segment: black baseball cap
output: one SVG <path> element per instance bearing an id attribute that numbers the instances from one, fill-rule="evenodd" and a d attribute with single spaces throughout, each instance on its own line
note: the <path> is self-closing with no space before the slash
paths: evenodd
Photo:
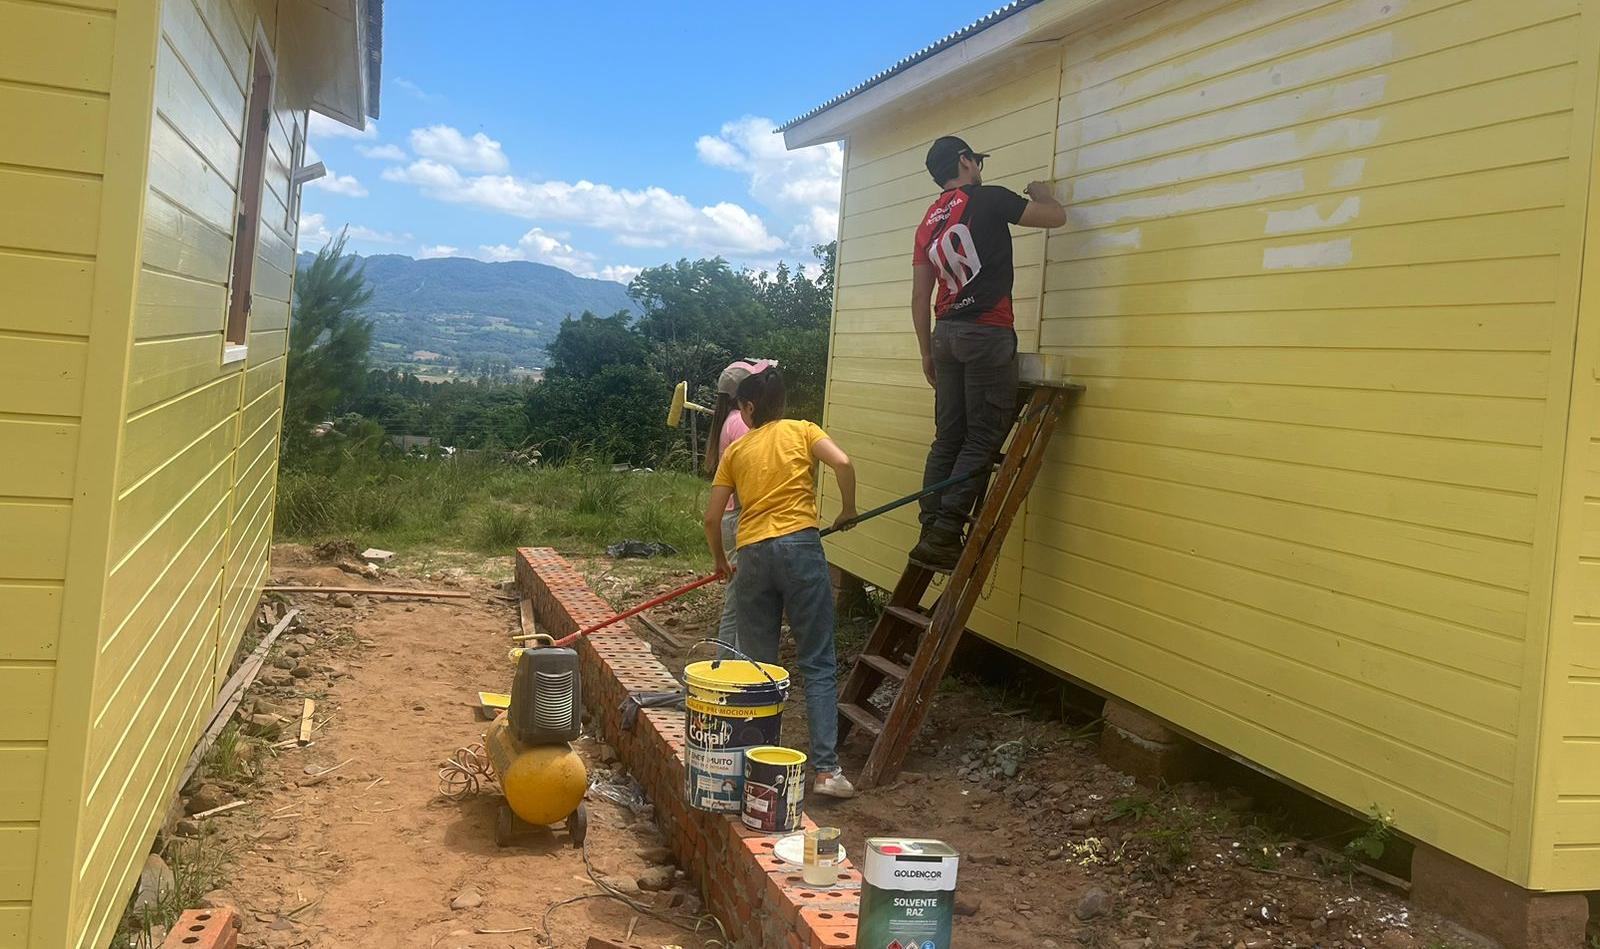
<path id="1" fill-rule="evenodd" d="M 934 141 L 927 154 L 925 164 L 928 171 L 936 183 L 941 184 L 955 177 L 960 173 L 959 158 L 965 154 L 978 162 L 990 156 L 986 153 L 974 152 L 963 139 L 955 136 L 943 136 Z"/>

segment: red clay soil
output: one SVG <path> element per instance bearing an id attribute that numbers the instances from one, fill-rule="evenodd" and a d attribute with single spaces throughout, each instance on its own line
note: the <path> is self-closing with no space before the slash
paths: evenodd
<path id="1" fill-rule="evenodd" d="M 241 947 L 408 947 L 480 949 L 545 945 L 540 927 L 544 911 L 559 900 L 598 892 L 563 832 L 513 848 L 498 848 L 493 835 L 497 798 L 486 792 L 458 804 L 439 795 L 438 765 L 456 749 L 479 740 L 484 726 L 467 702 L 478 688 L 505 691 L 509 682 L 508 637 L 517 623 L 516 604 L 496 598 L 497 584 L 464 577 L 444 582 L 475 594 L 469 600 L 359 600 L 343 608 L 321 594 L 295 595 L 313 642 L 305 661 L 325 670 L 287 686 L 257 688 L 252 694 L 298 710 L 302 694 L 317 698 L 320 728 L 311 747 L 284 750 L 265 765 L 265 780 L 249 793 L 251 806 L 209 819 L 234 855 L 226 896 L 238 904 L 245 922 Z M 609 900 L 592 899 L 555 909 L 550 923 L 555 947 L 581 947 L 591 934 L 621 941 L 631 925 L 638 945 L 699 947 L 707 942 Z M 627 826 L 620 807 L 590 803 L 589 855 L 600 872 L 631 882 L 650 867 L 639 855 L 663 842 L 648 821 Z M 275 582 L 345 585 L 364 581 L 319 562 L 301 548 L 280 545 L 273 556 Z M 343 768 L 310 787 L 307 771 L 348 762 Z M 452 901 L 469 889 L 478 893 L 478 905 L 452 910 Z M 644 895 L 661 902 L 686 899 L 682 892 Z M 593 770 L 596 748 L 580 742 Z"/>

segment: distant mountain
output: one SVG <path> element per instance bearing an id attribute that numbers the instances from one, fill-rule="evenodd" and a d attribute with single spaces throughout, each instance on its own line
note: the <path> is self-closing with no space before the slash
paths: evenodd
<path id="1" fill-rule="evenodd" d="M 588 310 L 604 316 L 635 308 L 623 284 L 579 277 L 553 266 L 523 261 L 490 263 L 464 258 L 415 259 L 399 255 L 376 255 L 362 258 L 373 296 L 364 313 L 375 322 L 373 362 L 378 365 L 445 370 L 467 363 L 502 362 L 525 368 L 544 366 L 544 346 L 553 339 L 563 318 Z M 301 253 L 299 263 L 304 267 L 314 255 Z"/>

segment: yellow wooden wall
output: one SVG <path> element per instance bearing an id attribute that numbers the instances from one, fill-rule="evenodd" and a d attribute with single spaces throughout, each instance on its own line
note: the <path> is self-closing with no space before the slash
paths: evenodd
<path id="1" fill-rule="evenodd" d="M 0 446 L 0 662 L 0 946 L 19 946 L 27 936 L 34 897 L 34 867 L 40 835 L 52 701 L 58 656 L 92 310 L 115 21 L 110 2 L 79 9 L 22 0 L 0 0 L 0 301 Z"/>
<path id="2" fill-rule="evenodd" d="M 163 0 L 138 284 L 110 538 L 110 561 L 94 686 L 83 825 L 77 844 L 79 881 L 73 928 L 83 947 L 98 946 L 115 922 L 165 805 L 251 614 L 267 572 L 293 260 L 294 226 L 287 213 L 293 130 L 304 118 L 283 105 L 295 79 L 292 52 L 278 42 L 278 0 Z M 247 359 L 223 364 L 223 335 L 248 79 L 258 30 L 277 51 L 277 83 Z"/>
<path id="3" fill-rule="evenodd" d="M 934 190 L 917 166 L 929 140 L 948 130 L 997 155 L 986 175 L 1016 187 L 1049 158 L 1070 221 L 1048 239 L 1036 338 L 1041 351 L 1061 354 L 1087 389 L 1060 432 L 1024 519 L 1013 632 L 993 612 L 977 626 L 1028 655 L 1144 707 L 1352 808 L 1392 811 L 1404 831 L 1522 884 L 1600 888 L 1599 875 L 1533 875 L 1534 784 L 1593 119 L 1599 12 L 1589 0 L 1173 0 L 1066 40 L 1047 97 L 1035 77 L 965 87 L 938 120 L 916 114 L 875 117 L 849 141 L 828 426 L 862 465 L 868 504 L 916 486 L 931 398 L 920 380 L 908 321 L 909 236 Z M 837 562 L 880 583 L 898 573 L 914 535 L 907 517 L 846 536 L 830 547 Z M 1033 240 L 1018 243 L 1018 297 L 1033 295 L 1039 257 Z M 1031 108 L 1051 114 L 1053 156 L 1035 156 Z M 1577 702 L 1577 737 L 1597 734 L 1592 702 Z M 902 172 L 898 203 L 888 203 L 890 169 Z M 1585 847 L 1600 832 L 1586 810 Z"/>
<path id="4" fill-rule="evenodd" d="M 1587 219 L 1580 313 L 1576 338 L 1563 487 L 1561 497 L 1550 647 L 1544 670 L 1545 708 L 1541 733 L 1531 873 L 1536 885 L 1563 888 L 1600 888 L 1600 249 L 1600 216 L 1592 211 L 1600 173 L 1593 160 L 1594 133 L 1591 129 L 1589 172 L 1591 211 Z M 1600 31 L 1591 30 L 1582 38 L 1586 63 L 1600 59 Z M 1577 110 L 1593 114 L 1597 107 L 1597 89 L 1590 87 Z M 1600 4 L 1585 4 L 1585 16 L 1600 14 Z"/>

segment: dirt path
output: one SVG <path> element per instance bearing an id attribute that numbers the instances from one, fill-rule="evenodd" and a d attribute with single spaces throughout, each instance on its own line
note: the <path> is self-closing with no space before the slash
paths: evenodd
<path id="1" fill-rule="evenodd" d="M 497 848 L 492 835 L 498 798 L 483 794 L 458 804 L 439 795 L 438 765 L 457 748 L 479 740 L 483 727 L 465 702 L 476 688 L 506 689 L 509 680 L 508 635 L 517 621 L 514 605 L 494 597 L 497 585 L 465 577 L 456 583 L 474 594 L 469 600 L 370 602 L 364 597 L 348 608 L 316 595 L 295 597 L 309 634 L 306 661 L 323 671 L 289 685 L 257 689 L 259 697 L 298 709 L 301 694 L 317 698 L 319 721 L 328 716 L 309 748 L 284 750 L 271 762 L 249 808 L 213 820 L 234 855 L 229 892 L 246 918 L 241 945 L 264 947 L 417 947 L 463 949 L 540 946 L 544 911 L 558 900 L 598 892 L 563 832 L 515 848 Z M 625 827 L 621 808 L 592 804 L 589 851 L 595 866 L 619 879 L 633 880 L 648 868 L 639 853 L 662 842 L 647 822 Z M 552 918 L 553 946 L 581 947 L 590 934 L 621 940 L 637 914 L 612 900 L 589 900 L 558 908 Z M 349 584 L 353 578 L 333 567 L 315 563 L 301 548 L 279 547 L 274 562 L 277 582 Z M 633 938 L 642 945 L 704 945 L 680 930 L 647 918 L 638 919 Z M 470 888 L 482 898 L 476 906 L 452 910 L 451 901 Z M 339 771 L 313 785 L 306 771 L 346 763 Z M 580 748 L 593 761 L 596 749 L 583 743 Z M 665 893 L 645 898 L 683 900 Z"/>

